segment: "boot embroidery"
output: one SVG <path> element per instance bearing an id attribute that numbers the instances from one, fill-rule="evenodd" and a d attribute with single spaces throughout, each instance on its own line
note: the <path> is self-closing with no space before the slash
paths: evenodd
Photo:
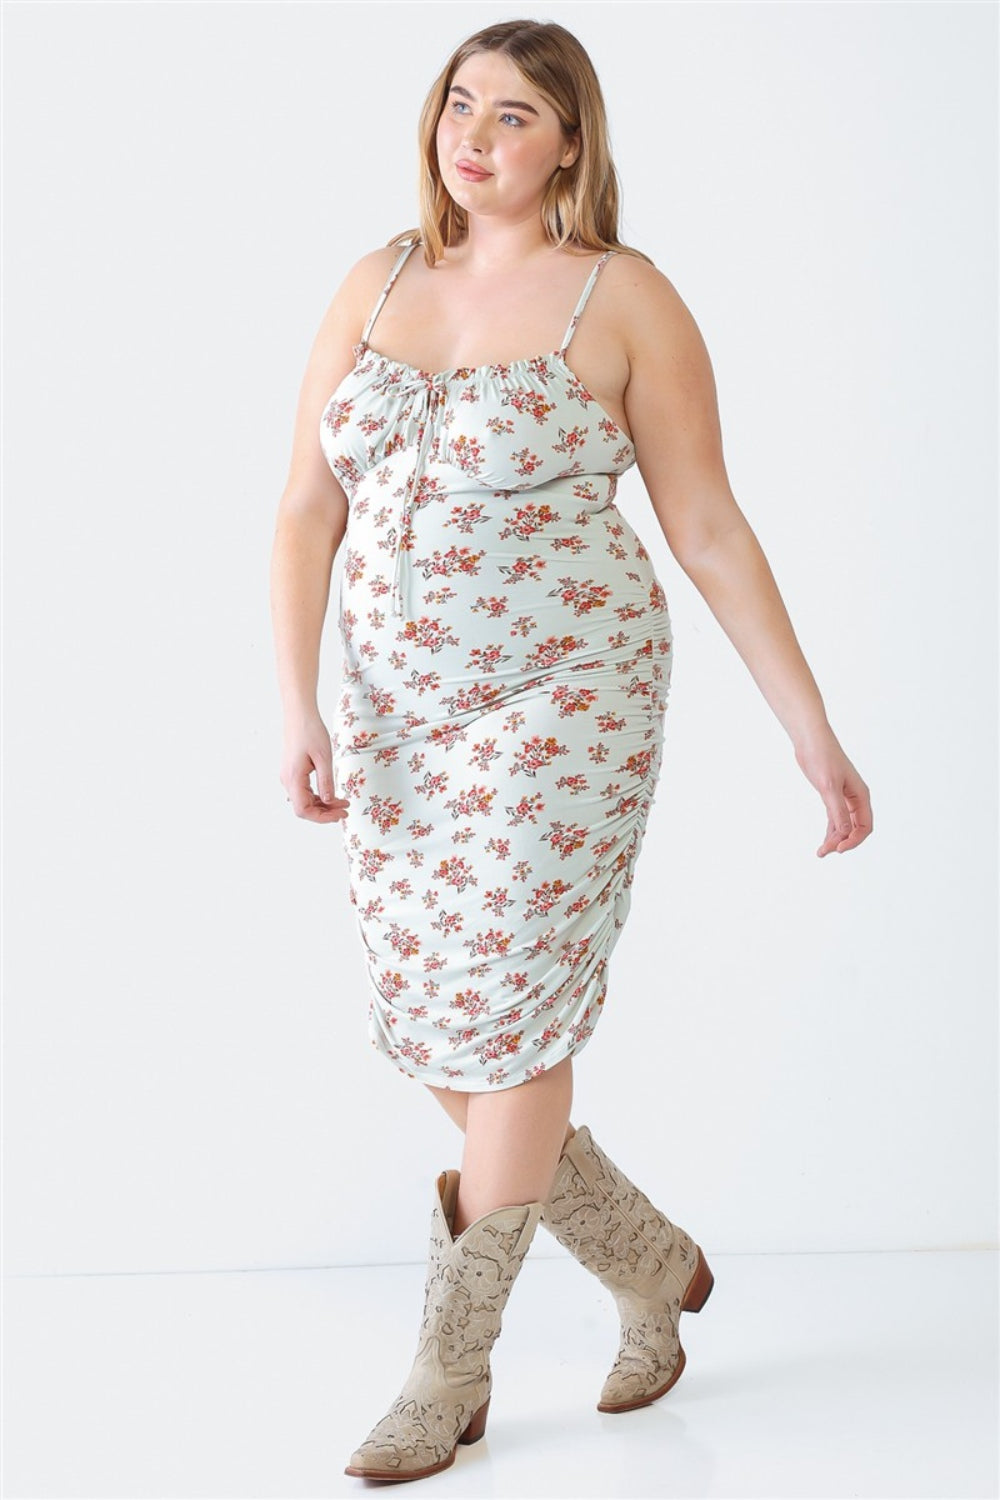
<path id="1" fill-rule="evenodd" d="M 698 1268 L 700 1251 L 689 1235 L 660 1213 L 599 1148 L 586 1127 L 579 1127 L 563 1152 L 549 1200 L 543 1207 L 541 1221 L 566 1248 L 612 1292 L 621 1321 L 619 1350 L 602 1392 L 601 1406 L 611 1409 L 658 1396 L 681 1372 L 684 1360 L 678 1330 L 683 1298 Z"/>
<path id="2" fill-rule="evenodd" d="M 491 1395 L 490 1353 L 500 1331 L 504 1305 L 526 1255 L 542 1208 L 540 1203 L 500 1209 L 478 1220 L 455 1241 L 445 1218 L 439 1190 L 434 1207 L 424 1305 L 417 1350 L 409 1376 L 393 1404 L 355 1452 L 346 1472 L 377 1477 L 381 1473 L 421 1476 L 452 1463 L 456 1447 L 478 1413 L 480 1418 L 470 1442 L 481 1433 L 485 1406 Z"/>

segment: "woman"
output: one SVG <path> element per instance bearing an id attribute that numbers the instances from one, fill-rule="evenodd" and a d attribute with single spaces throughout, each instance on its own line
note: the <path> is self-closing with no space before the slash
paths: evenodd
<path id="1" fill-rule="evenodd" d="M 370 986 L 370 1039 L 406 1075 L 424 1082 L 465 1134 L 462 1167 L 436 1179 L 424 1319 L 416 1359 L 398 1398 L 350 1459 L 349 1475 L 399 1480 L 435 1474 L 484 1431 L 491 1387 L 489 1356 L 510 1290 L 539 1220 L 614 1292 L 621 1317 L 620 1348 L 598 1408 L 619 1413 L 658 1400 L 683 1371 L 678 1316 L 702 1307 L 714 1282 L 701 1248 L 628 1181 L 584 1127 L 571 1127 L 572 1060 L 592 1035 L 606 995 L 608 960 L 628 914 L 632 881 L 659 770 L 673 644 L 666 599 L 641 540 L 613 504 L 618 476 L 637 463 L 668 545 L 722 624 L 793 743 L 797 762 L 827 808 L 821 855 L 855 849 L 871 830 L 869 791 L 835 738 L 765 558 L 727 483 L 711 365 L 696 324 L 674 288 L 646 256 L 618 241 L 618 188 L 599 83 L 584 48 L 559 24 L 512 20 L 485 28 L 457 47 L 428 94 L 421 121 L 421 226 L 357 261 L 329 306 L 308 361 L 272 557 L 272 599 L 285 727 L 281 778 L 298 817 L 342 824 Z M 334 555 L 347 536 L 339 617 L 345 669 L 332 742 L 317 708 L 318 653 Z"/>

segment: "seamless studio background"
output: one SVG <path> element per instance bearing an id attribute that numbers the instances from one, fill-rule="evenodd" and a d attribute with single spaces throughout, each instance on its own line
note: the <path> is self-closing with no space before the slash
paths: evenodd
<path id="1" fill-rule="evenodd" d="M 653 555 L 671 607 L 676 645 L 663 771 L 600 1026 L 578 1061 L 575 1117 L 718 1253 L 983 1248 L 996 1244 L 995 781 L 996 148 L 993 7 L 970 5 L 607 5 L 249 4 L 9 5 L 5 8 L 6 644 L 5 1272 L 11 1276 L 324 1266 L 422 1260 L 432 1174 L 459 1161 L 460 1138 L 427 1093 L 380 1060 L 367 1043 L 365 982 L 339 829 L 296 821 L 279 782 L 281 727 L 268 608 L 268 562 L 301 376 L 321 315 L 352 261 L 416 220 L 416 121 L 425 91 L 457 40 L 491 20 L 522 15 L 562 20 L 591 50 L 605 91 L 625 205 L 623 238 L 649 253 L 695 314 L 713 359 L 732 488 L 767 553 L 837 735 L 873 790 L 876 833 L 856 854 L 817 860 L 824 810 L 743 663 L 666 547 L 636 470 L 618 500 Z M 321 706 L 330 724 L 339 678 L 336 606 L 342 548 L 323 642 Z"/>

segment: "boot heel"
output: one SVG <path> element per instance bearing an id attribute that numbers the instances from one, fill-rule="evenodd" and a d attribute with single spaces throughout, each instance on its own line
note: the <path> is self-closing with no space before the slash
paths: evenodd
<path id="1" fill-rule="evenodd" d="M 458 1439 L 459 1444 L 468 1445 L 474 1443 L 481 1439 L 485 1434 L 487 1417 L 491 1398 L 488 1398 L 484 1404 L 474 1414 L 468 1426 Z"/>
<path id="2" fill-rule="evenodd" d="M 697 1269 L 687 1289 L 680 1310 L 697 1313 L 701 1310 L 708 1298 L 714 1285 L 714 1277 L 699 1246 L 699 1257 Z"/>

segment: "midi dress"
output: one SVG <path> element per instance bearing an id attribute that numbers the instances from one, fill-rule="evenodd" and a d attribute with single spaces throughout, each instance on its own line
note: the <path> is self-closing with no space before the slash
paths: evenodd
<path id="1" fill-rule="evenodd" d="M 342 676 L 331 727 L 336 793 L 350 802 L 341 827 L 368 984 L 368 1034 L 375 1049 L 408 1077 L 442 1088 L 472 1093 L 516 1087 L 581 1050 L 593 1034 L 607 996 L 609 960 L 629 912 L 635 869 L 660 772 L 672 657 L 672 631 L 666 596 L 644 544 L 615 504 L 618 479 L 636 463 L 635 447 L 565 362 L 570 341 L 610 250 L 594 263 L 558 350 L 507 362 L 429 372 L 379 353 L 367 342 L 381 308 L 417 239 L 398 256 L 353 353 L 356 361 L 321 412 L 320 446 L 349 503 L 338 602 Z"/>

